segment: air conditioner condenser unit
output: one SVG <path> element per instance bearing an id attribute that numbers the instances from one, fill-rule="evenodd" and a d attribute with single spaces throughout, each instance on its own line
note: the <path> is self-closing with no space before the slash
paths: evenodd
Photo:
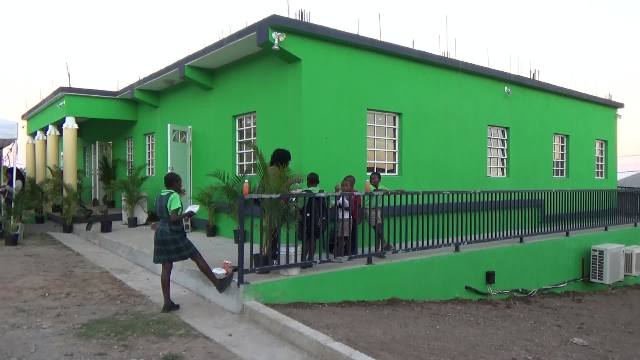
<path id="1" fill-rule="evenodd" d="M 624 254 L 625 258 L 624 265 L 624 274 L 632 276 L 640 276 L 640 246 L 635 245 L 633 246 L 629 246 L 624 248 Z"/>
<path id="2" fill-rule="evenodd" d="M 597 283 L 610 284 L 624 280 L 624 245 L 618 244 L 600 244 L 592 246 L 591 253 L 591 259 L 590 280 Z"/>

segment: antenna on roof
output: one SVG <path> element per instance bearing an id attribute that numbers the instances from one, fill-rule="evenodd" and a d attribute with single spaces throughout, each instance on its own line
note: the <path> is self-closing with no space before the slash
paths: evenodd
<path id="1" fill-rule="evenodd" d="M 303 9 L 301 9 L 296 12 L 295 17 L 298 20 L 305 22 L 310 22 L 310 11 L 307 11 Z"/>
<path id="2" fill-rule="evenodd" d="M 381 15 L 379 12 L 379 39 L 381 42 Z"/>
<path id="3" fill-rule="evenodd" d="M 290 17 L 290 9 L 289 0 L 287 0 L 287 17 Z"/>
<path id="4" fill-rule="evenodd" d="M 68 80 L 68 86 L 71 87 L 70 74 L 68 63 L 68 62 L 65 63 L 66 67 L 67 74 Z"/>
<path id="5" fill-rule="evenodd" d="M 454 58 L 457 58 L 457 38 L 454 38 Z"/>
<path id="6" fill-rule="evenodd" d="M 412 39 L 412 48 L 415 49 L 415 39 Z"/>
<path id="7" fill-rule="evenodd" d="M 449 52 L 448 43 L 448 15 L 445 15 L 445 37 L 446 51 L 445 56 L 448 57 L 450 56 Z"/>
<path id="8" fill-rule="evenodd" d="M 487 66 L 490 67 L 490 59 L 489 54 L 489 50 L 487 47 Z"/>
<path id="9" fill-rule="evenodd" d="M 360 20 L 358 17 L 357 22 L 357 33 L 359 36 L 360 32 Z"/>

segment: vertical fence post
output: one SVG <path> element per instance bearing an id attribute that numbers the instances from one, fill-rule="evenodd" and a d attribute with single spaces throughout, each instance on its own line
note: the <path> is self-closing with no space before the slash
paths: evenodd
<path id="1" fill-rule="evenodd" d="M 244 209 L 245 203 L 243 196 L 239 200 L 238 213 L 239 224 L 238 245 L 238 288 L 244 283 L 244 255 L 245 233 L 245 222 L 244 224 L 245 217 L 245 213 Z"/>

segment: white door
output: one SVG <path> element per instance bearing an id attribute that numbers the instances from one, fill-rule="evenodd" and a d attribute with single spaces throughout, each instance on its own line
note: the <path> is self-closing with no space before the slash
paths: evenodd
<path id="1" fill-rule="evenodd" d="M 185 207 L 192 204 L 192 148 L 191 144 L 192 140 L 192 131 L 190 126 L 181 126 L 172 124 L 168 124 L 168 171 L 177 173 L 182 179 L 182 184 L 186 194 L 183 198 L 183 204 Z"/>
<path id="2" fill-rule="evenodd" d="M 101 203 L 103 203 L 103 199 L 102 199 L 105 194 L 104 187 L 100 179 L 100 162 L 103 157 L 106 157 L 109 163 L 112 164 L 112 142 L 99 142 L 99 141 L 92 145 L 91 167 L 92 189 L 92 200 L 97 199 Z"/>

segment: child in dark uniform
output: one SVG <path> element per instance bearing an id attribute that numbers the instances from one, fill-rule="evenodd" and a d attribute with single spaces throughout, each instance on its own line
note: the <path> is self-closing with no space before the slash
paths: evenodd
<path id="1" fill-rule="evenodd" d="M 183 219 L 192 217 L 195 213 L 191 212 L 184 213 L 180 197 L 183 192 L 181 178 L 176 173 L 170 172 L 164 176 L 165 189 L 161 193 L 156 200 L 155 209 L 160 219 L 159 224 L 155 227 L 153 263 L 162 264 L 161 284 L 164 301 L 162 312 L 169 312 L 179 309 L 179 305 L 174 303 L 170 297 L 170 277 L 174 262 L 190 259 L 195 262 L 200 270 L 212 283 L 221 294 L 230 284 L 233 278 L 233 272 L 229 266 L 225 266 L 227 271 L 227 276 L 222 279 L 216 278 L 206 261 L 187 237 L 184 228 Z"/>

